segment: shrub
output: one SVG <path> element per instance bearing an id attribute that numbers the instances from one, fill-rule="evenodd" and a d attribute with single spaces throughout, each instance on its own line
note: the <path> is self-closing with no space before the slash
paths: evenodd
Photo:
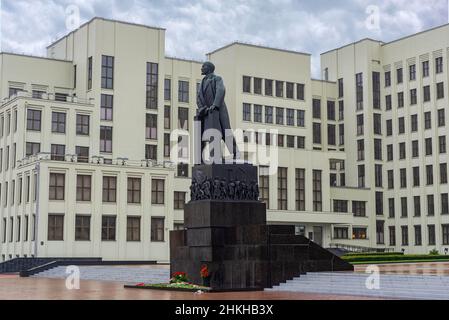
<path id="1" fill-rule="evenodd" d="M 430 251 L 429 254 L 430 255 L 439 255 L 439 251 L 435 249 L 434 249 Z"/>
<path id="2" fill-rule="evenodd" d="M 403 255 L 403 253 L 401 252 L 371 252 L 373 253 L 367 252 L 349 252 L 344 255 L 344 257 L 363 256 L 384 256 L 399 255 Z"/>
<path id="3" fill-rule="evenodd" d="M 431 255 L 433 256 L 427 255 L 387 255 L 383 256 L 373 255 L 361 255 L 357 256 L 343 256 L 342 259 L 348 262 L 374 262 L 378 261 L 387 262 L 401 261 L 420 260 L 449 260 L 449 256 L 443 255 Z"/>
<path id="4" fill-rule="evenodd" d="M 175 272 L 172 276 L 171 280 L 170 278 L 170 283 L 183 283 L 188 282 L 187 274 L 184 272 Z"/>

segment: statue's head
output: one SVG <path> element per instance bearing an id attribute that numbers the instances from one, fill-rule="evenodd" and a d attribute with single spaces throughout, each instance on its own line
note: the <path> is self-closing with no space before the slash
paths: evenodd
<path id="1" fill-rule="evenodd" d="M 208 75 L 214 72 L 215 70 L 215 65 L 212 63 L 208 61 L 203 64 L 201 69 L 202 75 Z"/>

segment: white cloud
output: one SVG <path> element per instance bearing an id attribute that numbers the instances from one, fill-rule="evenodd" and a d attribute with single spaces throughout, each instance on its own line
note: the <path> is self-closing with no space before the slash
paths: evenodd
<path id="1" fill-rule="evenodd" d="M 368 0 L 349 0 L 345 1 L 319 0 L 309 1 L 301 0 L 122 0 L 2 0 L 1 21 L 2 28 L 1 41 L 3 50 L 29 54 L 44 55 L 46 46 L 57 38 L 69 32 L 65 26 L 66 15 L 65 10 L 70 3 L 79 6 L 82 23 L 97 16 L 163 27 L 167 29 L 166 42 L 167 55 L 204 60 L 204 54 L 216 48 L 236 40 L 313 53 L 313 63 L 312 70 L 315 77 L 319 77 L 319 53 L 365 37 L 370 37 L 387 41 L 448 22 L 447 0 L 391 0 L 379 2 Z M 369 30 L 364 23 L 367 17 L 366 8 L 371 5 L 378 5 L 380 12 L 380 30 Z"/>

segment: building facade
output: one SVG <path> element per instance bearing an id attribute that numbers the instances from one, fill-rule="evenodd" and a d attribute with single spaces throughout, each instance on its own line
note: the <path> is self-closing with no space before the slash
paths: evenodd
<path id="1" fill-rule="evenodd" d="M 18 257 L 101 257 L 106 260 L 142 260 L 169 261 L 169 230 L 183 228 L 183 206 L 189 199 L 196 94 L 201 82 L 201 62 L 173 58 L 165 56 L 165 29 L 98 18 L 94 18 L 47 48 L 47 58 L 2 53 L 0 63 L 0 253 L 2 261 Z M 260 198 L 267 203 L 269 223 L 294 224 L 298 232 L 325 246 L 341 245 L 392 249 L 409 253 L 426 253 L 433 249 L 443 252 L 449 245 L 449 224 L 446 139 L 449 38 L 448 25 L 388 43 L 367 39 L 321 54 L 322 80 L 312 79 L 310 54 L 234 42 L 206 55 L 226 82 L 226 100 L 240 149 L 245 158 L 259 166 Z M 264 154 L 268 145 L 271 154 Z"/>

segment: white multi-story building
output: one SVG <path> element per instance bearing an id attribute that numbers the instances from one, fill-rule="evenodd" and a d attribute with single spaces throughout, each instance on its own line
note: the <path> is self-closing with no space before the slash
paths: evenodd
<path id="1" fill-rule="evenodd" d="M 17 257 L 101 257 L 106 260 L 169 260 L 168 231 L 183 227 L 183 204 L 188 200 L 192 159 L 189 144 L 178 144 L 174 132 L 181 130 L 185 136 L 194 129 L 193 119 L 196 112 L 196 91 L 201 79 L 201 62 L 167 57 L 165 53 L 165 30 L 157 28 L 99 18 L 95 18 L 48 47 L 46 58 L 4 53 L 0 54 L 0 252 L 2 261 Z M 322 54 L 321 63 L 324 81 L 311 78 L 311 58 L 309 54 L 234 42 L 207 55 L 224 79 L 227 90 L 226 99 L 233 127 L 245 131 L 245 139 L 239 144 L 246 158 L 257 164 L 257 153 L 261 145 L 277 145 L 278 154 L 272 157 L 276 170 L 259 165 L 261 199 L 267 203 L 269 223 L 296 225 L 298 232 L 327 247 L 338 244 L 421 253 L 436 249 L 442 252 L 449 246 L 449 222 L 446 143 L 447 133 L 449 24 L 389 43 L 365 39 Z M 172 158 L 185 158 L 185 164 L 176 164 Z"/>

